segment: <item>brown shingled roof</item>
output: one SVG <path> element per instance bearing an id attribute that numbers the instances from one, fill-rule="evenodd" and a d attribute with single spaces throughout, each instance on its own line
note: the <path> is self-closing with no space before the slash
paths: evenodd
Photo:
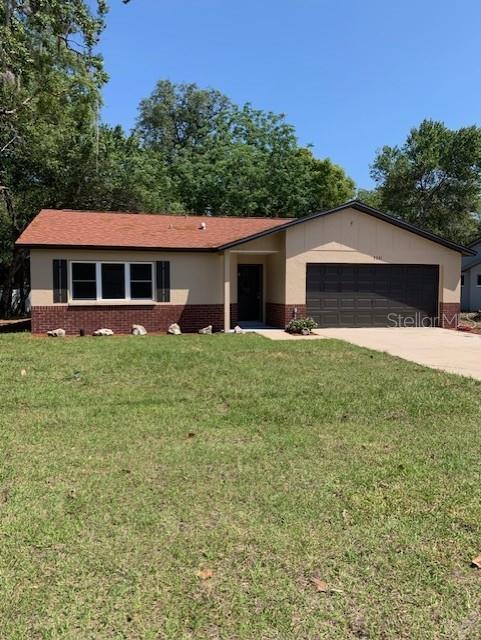
<path id="1" fill-rule="evenodd" d="M 214 250 L 224 245 L 251 237 L 289 223 L 290 219 L 269 218 L 190 216 L 59 210 L 44 209 L 40 212 L 23 232 L 16 242 L 16 247 L 89 247 L 188 250 Z M 205 223 L 205 229 L 200 228 Z"/>

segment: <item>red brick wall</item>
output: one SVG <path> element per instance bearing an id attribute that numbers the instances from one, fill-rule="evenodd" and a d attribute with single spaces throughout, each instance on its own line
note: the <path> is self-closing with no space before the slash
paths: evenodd
<path id="1" fill-rule="evenodd" d="M 195 332 L 211 323 L 215 331 L 223 330 L 224 314 L 223 305 L 167 305 L 91 306 L 73 306 L 63 305 L 37 306 L 32 308 L 32 334 L 43 334 L 52 329 L 61 328 L 65 329 L 68 335 L 79 335 L 80 329 L 84 329 L 86 335 L 90 335 L 99 328 L 110 328 L 116 333 L 130 333 L 132 324 L 142 324 L 148 332 L 161 332 L 166 331 L 169 325 L 175 322 L 179 324 L 183 332 Z M 235 325 L 237 318 L 237 305 L 233 304 L 231 308 L 231 324 Z"/>
<path id="2" fill-rule="evenodd" d="M 295 308 L 297 308 L 297 317 L 301 317 L 306 315 L 306 309 L 305 305 L 287 305 L 275 303 L 266 303 L 266 322 L 269 326 L 284 328 L 290 320 L 294 318 L 295 312 Z M 460 309 L 460 303 L 446 303 L 440 302 L 440 311 L 439 326 L 450 329 L 456 329 L 458 324 Z"/>
<path id="3" fill-rule="evenodd" d="M 440 302 L 440 315 L 439 322 L 441 327 L 449 329 L 456 329 L 458 325 L 459 320 L 460 308 L 460 303 L 450 303 Z"/>
<path id="4" fill-rule="evenodd" d="M 305 316 L 306 308 L 304 304 L 291 305 L 276 303 L 266 303 L 266 324 L 274 327 L 285 328 L 288 323 L 296 316 L 295 311 L 297 308 L 297 317 L 301 317 Z"/>

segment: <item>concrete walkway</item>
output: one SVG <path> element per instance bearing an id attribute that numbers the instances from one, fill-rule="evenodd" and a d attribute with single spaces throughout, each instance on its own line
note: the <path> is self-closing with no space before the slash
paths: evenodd
<path id="1" fill-rule="evenodd" d="M 304 336 L 297 334 L 290 334 L 282 329 L 266 328 L 252 330 L 256 333 L 264 337 L 268 338 L 272 340 L 302 340 L 306 341 L 313 340 L 326 339 L 321 335 L 317 335 L 317 331 L 308 336 Z"/>
<path id="2" fill-rule="evenodd" d="M 433 368 L 474 378 L 481 380 L 481 335 L 436 328 L 332 328 L 328 329 L 318 329 L 314 332 L 320 337 L 344 340 L 356 345 L 384 352 Z"/>

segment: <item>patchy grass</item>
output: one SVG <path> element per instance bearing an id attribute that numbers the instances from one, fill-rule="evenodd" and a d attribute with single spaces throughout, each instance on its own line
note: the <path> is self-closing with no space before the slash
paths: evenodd
<path id="1" fill-rule="evenodd" d="M 21 335 L 0 336 L 0 391 L 3 402 L 0 424 L 0 637 L 11 640 L 71 638 L 200 639 L 321 639 L 481 639 L 481 572 L 470 567 L 470 559 L 481 552 L 481 384 L 335 341 L 271 342 L 257 336 L 202 336 L 47 340 Z M 327 591 L 318 591 L 312 578 L 327 582 Z"/>

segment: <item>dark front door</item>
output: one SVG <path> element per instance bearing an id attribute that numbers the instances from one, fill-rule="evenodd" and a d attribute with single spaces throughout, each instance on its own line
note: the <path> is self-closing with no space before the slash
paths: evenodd
<path id="1" fill-rule="evenodd" d="M 404 326 L 428 326 L 436 323 L 437 316 L 439 271 L 437 265 L 425 265 L 307 264 L 307 314 L 313 317 L 321 327 Z"/>
<path id="2" fill-rule="evenodd" d="M 262 321 L 262 282 L 263 276 L 261 264 L 238 264 L 238 319 L 241 321 Z"/>

